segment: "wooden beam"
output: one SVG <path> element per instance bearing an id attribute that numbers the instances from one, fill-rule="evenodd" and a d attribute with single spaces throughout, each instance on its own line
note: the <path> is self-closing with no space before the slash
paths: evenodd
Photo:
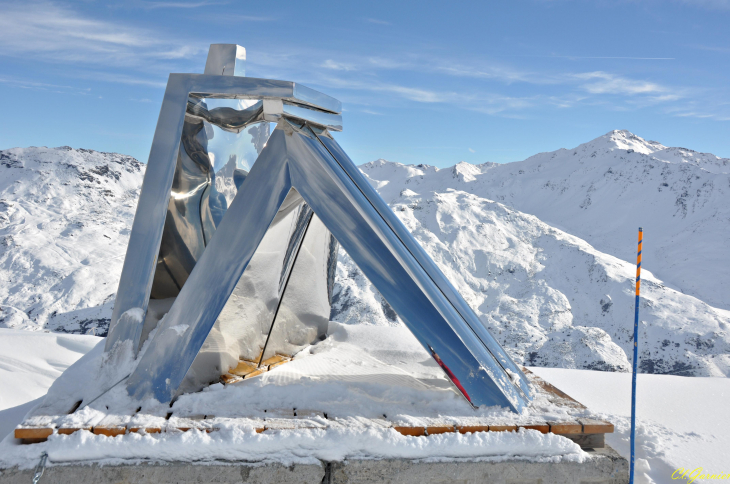
<path id="1" fill-rule="evenodd" d="M 494 431 L 498 432 L 503 431 L 517 431 L 517 426 L 515 425 L 489 425 L 489 432 Z"/>
<path id="2" fill-rule="evenodd" d="M 549 424 L 545 423 L 542 423 L 538 424 L 519 425 L 519 428 L 522 428 L 532 430 L 536 430 L 544 434 L 546 434 L 550 432 L 550 428 Z"/>
<path id="3" fill-rule="evenodd" d="M 405 436 L 425 436 L 425 427 L 410 427 L 394 426 L 393 429 Z"/>
<path id="4" fill-rule="evenodd" d="M 235 368 L 230 368 L 229 373 L 237 376 L 244 377 L 257 369 L 257 364 L 254 362 L 244 360 L 240 360 L 238 364 Z"/>
<path id="5" fill-rule="evenodd" d="M 467 433 L 480 432 L 485 432 L 489 431 L 489 425 L 477 425 L 475 426 L 458 426 L 458 432 L 463 434 Z"/>
<path id="6" fill-rule="evenodd" d="M 597 434 L 614 433 L 614 425 L 609 422 L 594 419 L 584 418 L 579 418 L 577 421 L 583 425 L 583 433 L 588 434 Z"/>
<path id="7" fill-rule="evenodd" d="M 119 426 L 111 427 L 102 427 L 98 426 L 93 428 L 93 433 L 97 435 L 103 435 L 111 437 L 114 437 L 119 435 L 123 435 L 127 433 L 126 427 L 117 427 Z"/>
<path id="8" fill-rule="evenodd" d="M 563 435 L 566 434 L 578 434 L 583 433 L 583 426 L 579 422 L 573 421 L 564 421 L 552 422 L 548 422 L 550 429 L 551 433 L 559 434 Z"/>
<path id="9" fill-rule="evenodd" d="M 52 428 L 27 428 L 16 428 L 14 434 L 15 438 L 22 439 L 45 439 L 54 433 Z"/>
<path id="10" fill-rule="evenodd" d="M 70 428 L 64 427 L 57 430 L 58 434 L 63 435 L 68 435 L 72 434 L 77 431 L 81 430 L 92 431 L 92 427 L 90 425 L 89 427 L 79 428 Z"/>

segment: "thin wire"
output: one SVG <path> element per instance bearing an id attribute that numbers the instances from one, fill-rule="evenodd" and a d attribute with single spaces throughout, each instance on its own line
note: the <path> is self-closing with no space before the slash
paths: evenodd
<path id="1" fill-rule="evenodd" d="M 115 387 L 130 376 L 131 376 L 131 373 L 130 373 L 114 384 L 106 390 L 104 391 L 96 397 L 87 403 L 81 406 L 80 409 L 82 409 L 89 405 L 95 401 Z"/>
<path id="2" fill-rule="evenodd" d="M 270 337 L 273 332 L 275 322 L 289 283 L 290 278 L 294 270 L 300 250 L 304 244 L 305 239 L 312 220 L 313 211 L 310 216 L 295 255 L 284 286 L 281 297 L 279 299 L 272 321 L 271 325 L 257 368 L 260 368 L 263 361 Z"/>

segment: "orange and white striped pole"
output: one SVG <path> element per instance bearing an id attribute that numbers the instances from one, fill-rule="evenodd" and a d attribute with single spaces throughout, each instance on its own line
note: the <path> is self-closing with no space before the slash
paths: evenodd
<path id="1" fill-rule="evenodd" d="M 638 234 L 637 268 L 636 272 L 635 313 L 634 329 L 633 348 L 632 394 L 631 423 L 631 449 L 630 472 L 630 484 L 633 484 L 634 480 L 635 446 L 636 401 L 636 384 L 638 364 L 639 308 L 640 297 L 641 267 L 643 231 L 640 226 Z"/>

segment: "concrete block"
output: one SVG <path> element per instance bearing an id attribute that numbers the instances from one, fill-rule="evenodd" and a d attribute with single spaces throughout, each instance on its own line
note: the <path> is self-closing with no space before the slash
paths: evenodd
<path id="1" fill-rule="evenodd" d="M 48 467 L 38 484 L 197 484 L 201 483 L 230 484 L 318 483 L 327 484 L 365 484 L 374 483 L 423 484 L 428 483 L 447 484 L 624 484 L 628 483 L 628 462 L 609 447 L 588 452 L 591 458 L 583 463 L 565 461 L 549 462 L 532 462 L 513 458 L 505 461 L 465 461 L 429 462 L 401 459 L 373 460 L 348 460 L 340 462 L 285 466 L 281 464 L 239 463 L 202 465 L 181 462 L 112 466 L 74 464 Z M 0 469 L 0 484 L 26 484 L 32 481 L 33 470 Z"/>

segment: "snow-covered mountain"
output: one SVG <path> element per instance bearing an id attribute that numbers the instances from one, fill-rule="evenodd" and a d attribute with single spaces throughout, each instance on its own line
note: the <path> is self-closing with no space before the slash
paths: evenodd
<path id="1" fill-rule="evenodd" d="M 0 151 L 0 326 L 28 329 L 47 329 L 73 332 L 106 334 L 145 166 L 129 156 L 67 147 L 55 148 L 33 147 Z"/>
<path id="2" fill-rule="evenodd" d="M 644 372 L 707 375 L 730 375 L 730 272 L 730 165 L 730 160 L 681 148 L 670 148 L 623 131 L 614 131 L 574 149 L 543 153 L 515 163 L 473 165 L 463 162 L 445 170 L 425 165 L 406 165 L 380 160 L 362 165 L 361 170 L 434 258 L 478 314 L 516 360 L 532 365 L 625 370 L 630 366 L 637 228 L 644 226 L 641 363 Z M 395 316 L 346 255 L 340 258 L 339 290 L 333 316 L 340 321 L 372 320 L 384 324 L 397 321 Z"/>
<path id="3" fill-rule="evenodd" d="M 577 148 L 537 155 L 519 163 L 473 165 L 462 163 L 447 169 L 403 165 L 380 160 L 361 166 L 362 170 L 514 358 L 525 364 L 623 371 L 629 368 L 633 315 L 633 287 L 636 227 L 645 226 L 644 268 L 643 281 L 641 361 L 643 372 L 727 376 L 730 372 L 730 320 L 727 266 L 729 256 L 722 247 L 728 240 L 729 160 L 649 142 L 624 131 L 615 131 Z M 95 328 L 103 335 L 108 322 L 144 167 L 127 156 L 68 149 L 29 148 L 0 151 L 0 305 L 0 326 L 83 332 Z M 346 323 L 398 325 L 397 317 L 347 256 L 341 250 L 332 319 Z"/>
<path id="4" fill-rule="evenodd" d="M 730 159 L 682 148 L 668 148 L 654 141 L 647 141 L 627 131 L 614 131 L 575 148 L 539 154 L 520 162 L 476 165 L 464 163 L 442 170 L 426 165 L 410 166 L 379 160 L 362 166 L 387 202 L 395 203 L 405 188 L 420 194 L 451 189 L 466 191 L 536 216 L 552 226 L 584 239 L 599 250 L 633 263 L 638 227 L 644 228 L 644 264 L 668 286 L 697 297 L 716 307 L 730 309 L 730 259 L 730 250 L 725 249 L 730 243 Z"/>

